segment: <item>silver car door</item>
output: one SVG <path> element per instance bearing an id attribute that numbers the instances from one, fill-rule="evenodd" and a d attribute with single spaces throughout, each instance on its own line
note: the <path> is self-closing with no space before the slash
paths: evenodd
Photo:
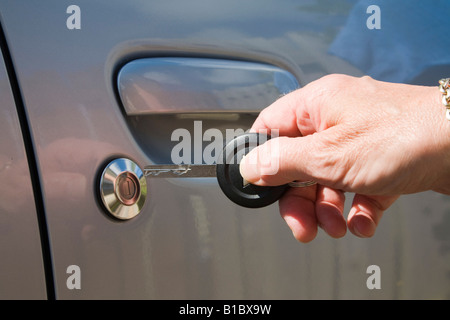
<path id="1" fill-rule="evenodd" d="M 271 65 L 291 73 L 302 86 L 328 73 L 344 73 L 360 77 L 366 72 L 344 57 L 329 52 L 332 42 L 346 25 L 350 14 L 360 14 L 363 21 L 360 31 L 369 32 L 365 22 L 371 15 L 364 10 L 353 11 L 356 1 L 145 1 L 102 1 L 80 0 L 76 2 L 50 1 L 0 1 L 0 11 L 33 139 L 47 225 L 56 299 L 275 299 L 448 298 L 450 285 L 448 274 L 450 262 L 449 239 L 448 197 L 431 193 L 403 196 L 384 216 L 373 239 L 359 239 L 350 234 L 339 240 L 330 239 L 322 232 L 309 244 L 298 244 L 280 217 L 276 204 L 256 210 L 239 207 L 227 199 L 214 179 L 146 179 L 146 200 L 141 212 L 130 220 L 117 220 L 105 210 L 99 194 L 100 175 L 110 161 L 119 158 L 130 159 L 139 166 L 170 162 L 171 152 L 178 142 L 171 139 L 175 130 L 184 129 L 194 138 L 196 121 L 201 121 L 201 136 L 210 128 L 225 134 L 227 129 L 248 129 L 259 110 L 248 111 L 245 103 L 257 101 L 260 109 L 273 102 L 255 89 L 246 88 L 237 103 L 243 106 L 228 112 L 189 112 L 180 108 L 172 112 L 127 113 L 127 105 L 118 87 L 119 72 L 129 63 L 140 59 L 167 58 L 218 59 Z M 178 102 L 194 101 L 177 78 L 171 85 L 178 90 L 171 91 Z M 157 70 L 149 79 L 172 80 L 164 77 L 165 71 Z M 382 40 L 372 53 L 387 52 Z M 142 86 L 141 96 L 151 99 L 153 95 Z M 389 16 L 383 15 L 381 32 Z M 220 77 L 212 77 L 211 82 L 220 83 Z M 162 96 L 152 101 L 158 106 Z M 204 139 L 205 148 L 213 141 Z M 373 286 L 372 280 L 382 286 Z"/>

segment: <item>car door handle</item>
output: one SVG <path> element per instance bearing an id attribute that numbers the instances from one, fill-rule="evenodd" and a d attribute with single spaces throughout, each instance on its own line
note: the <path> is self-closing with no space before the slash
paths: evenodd
<path id="1" fill-rule="evenodd" d="M 160 58 L 146 58 L 134 60 L 124 65 L 119 71 L 117 80 L 118 92 L 124 109 L 127 116 L 179 113 L 209 113 L 214 112 L 223 113 L 258 112 L 282 95 L 299 88 L 299 84 L 295 76 L 287 70 L 265 63 L 206 58 L 170 57 Z"/>

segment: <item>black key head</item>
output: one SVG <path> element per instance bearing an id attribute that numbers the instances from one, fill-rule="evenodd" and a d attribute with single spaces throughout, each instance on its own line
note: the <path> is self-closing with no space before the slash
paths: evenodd
<path id="1" fill-rule="evenodd" d="M 245 184 L 239 170 L 239 164 L 243 156 L 249 153 L 255 147 L 270 139 L 270 136 L 258 133 L 245 133 L 228 142 L 219 156 L 217 166 L 216 165 L 218 183 L 226 196 L 235 203 L 241 206 L 249 208 L 259 208 L 267 206 L 277 201 L 284 193 L 289 185 L 273 186 L 258 186 L 250 184 Z"/>

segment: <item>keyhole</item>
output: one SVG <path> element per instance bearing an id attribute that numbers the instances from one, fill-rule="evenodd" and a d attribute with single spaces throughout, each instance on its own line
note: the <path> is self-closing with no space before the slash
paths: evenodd
<path id="1" fill-rule="evenodd" d="M 122 203 L 126 205 L 130 205 L 136 203 L 139 188 L 139 184 L 135 176 L 131 174 L 127 173 L 123 173 L 117 177 L 116 188 L 116 194 Z"/>

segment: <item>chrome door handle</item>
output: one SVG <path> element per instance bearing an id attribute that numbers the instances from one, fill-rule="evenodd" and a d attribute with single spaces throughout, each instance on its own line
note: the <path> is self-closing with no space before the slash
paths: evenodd
<path id="1" fill-rule="evenodd" d="M 215 112 L 258 112 L 267 106 L 268 101 L 274 101 L 280 96 L 298 88 L 299 84 L 296 78 L 290 72 L 272 65 L 261 63 L 209 58 L 147 58 L 139 59 L 129 62 L 120 69 L 117 82 L 119 94 L 127 116 L 149 115 L 153 114 Z"/>

